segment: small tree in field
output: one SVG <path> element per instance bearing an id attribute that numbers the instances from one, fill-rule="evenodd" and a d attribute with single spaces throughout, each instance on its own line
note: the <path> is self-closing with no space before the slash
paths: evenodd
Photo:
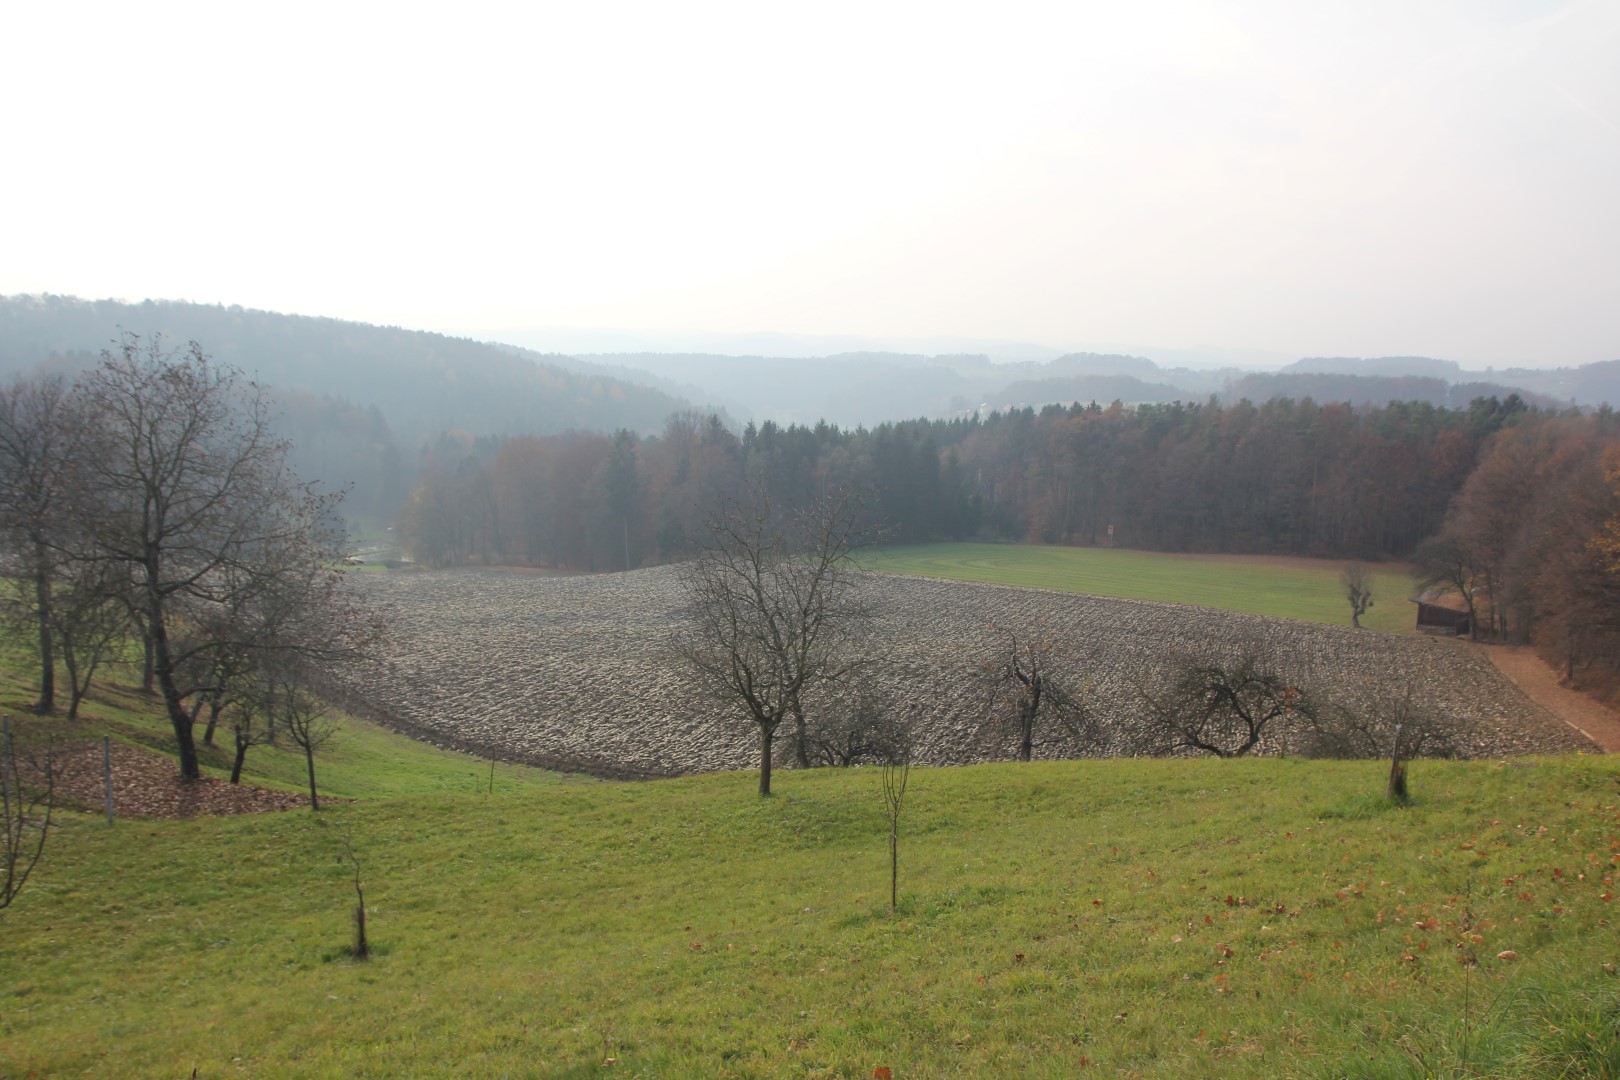
<path id="1" fill-rule="evenodd" d="M 812 764 L 847 767 L 865 763 L 881 764 L 896 759 L 910 739 L 908 724 L 898 707 L 891 680 L 894 674 L 892 666 L 880 660 L 860 667 L 852 677 L 824 685 L 812 703 L 807 740 Z"/>
<path id="2" fill-rule="evenodd" d="M 40 692 L 34 709 L 45 714 L 55 709 L 55 664 L 57 641 L 56 583 L 62 568 L 68 481 L 75 468 L 74 435 L 80 425 L 73 400 L 60 377 L 35 380 L 18 380 L 0 390 L 0 555 L 5 563 L 0 572 L 22 592 L 16 609 L 30 624 L 39 646 Z"/>
<path id="3" fill-rule="evenodd" d="M 1148 712 L 1142 736 L 1144 751 L 1154 754 L 1205 753 L 1224 758 L 1243 756 L 1271 741 L 1283 746 L 1291 733 L 1318 713 L 1315 704 L 1299 689 L 1266 662 L 1252 645 L 1234 660 L 1194 659 L 1183 660 L 1166 691 L 1153 692 L 1138 688 Z"/>
<path id="4" fill-rule="evenodd" d="M 891 913 L 898 910 L 898 874 L 899 824 L 908 785 L 913 753 L 909 725 L 905 725 L 903 737 L 893 746 L 891 755 L 884 760 L 880 768 L 882 789 L 889 827 L 889 848 L 891 868 Z"/>
<path id="5" fill-rule="evenodd" d="M 0 814 L 0 903 L 0 909 L 7 908 L 21 891 L 41 857 L 51 828 L 55 801 L 56 762 L 51 746 L 36 754 L 19 754 L 7 716 L 0 728 Z M 19 755 L 29 768 L 18 769 Z"/>
<path id="6" fill-rule="evenodd" d="M 248 751 L 255 746 L 269 744 L 272 734 L 271 719 L 274 707 L 268 688 L 255 678 L 242 687 L 225 711 L 233 737 L 233 761 L 229 783 L 239 784 Z"/>
<path id="7" fill-rule="evenodd" d="M 1353 627 L 1360 628 L 1359 620 L 1373 605 L 1372 576 L 1366 567 L 1358 563 L 1347 565 L 1341 573 L 1340 580 L 1351 609 Z"/>
<path id="8" fill-rule="evenodd" d="M 266 713 L 306 757 L 311 811 L 319 811 L 315 766 L 315 753 L 336 733 L 337 719 L 329 705 L 312 691 L 310 684 L 312 673 L 303 665 L 292 662 L 267 670 L 262 681 Z"/>
<path id="9" fill-rule="evenodd" d="M 785 511 L 774 505 L 761 482 L 709 520 L 702 548 L 682 574 L 687 605 L 684 629 L 677 648 L 716 699 L 746 714 L 759 733 L 761 754 L 759 793 L 770 795 L 774 734 L 785 719 L 795 723 L 795 757 L 802 768 L 810 763 L 805 698 L 816 684 L 841 678 L 863 662 L 847 646 L 862 630 L 868 618 L 857 594 L 857 569 L 852 559 L 864 536 L 858 527 L 858 501 L 846 491 L 838 491 L 801 509 Z"/>
<path id="10" fill-rule="evenodd" d="M 986 713 L 998 743 L 1009 730 L 1016 741 L 1018 760 L 1031 761 L 1037 742 L 1051 736 L 1042 733 L 1055 728 L 1055 737 L 1066 743 L 1068 749 L 1079 752 L 1095 745 L 1099 739 L 1095 723 L 1083 706 L 1084 680 L 1077 683 L 1067 667 L 1054 630 L 1041 624 L 1026 632 L 991 626 L 992 643 L 977 670 L 986 694 Z"/>

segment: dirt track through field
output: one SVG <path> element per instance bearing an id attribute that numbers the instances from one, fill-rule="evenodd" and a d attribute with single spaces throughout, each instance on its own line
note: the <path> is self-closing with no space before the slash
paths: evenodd
<path id="1" fill-rule="evenodd" d="M 1609 753 L 1620 752 L 1620 714 L 1587 696 L 1561 685 L 1557 674 L 1530 649 L 1522 646 L 1489 646 L 1484 648 L 1495 666 L 1536 702 Z"/>
<path id="2" fill-rule="evenodd" d="M 748 767 L 756 764 L 757 735 L 747 720 L 710 702 L 676 653 L 682 600 L 677 568 L 663 567 L 618 574 L 560 578 L 466 570 L 365 576 L 362 581 L 391 612 L 392 643 L 384 662 L 352 673 L 351 689 L 412 734 L 512 759 L 612 776 L 651 776 Z M 1567 752 L 1593 745 L 1531 700 L 1475 647 L 1425 636 L 1388 634 L 1177 605 L 877 573 L 865 575 L 864 598 L 877 615 L 875 637 L 887 661 L 879 675 L 914 719 L 920 762 L 938 765 L 970 763 L 1009 756 L 1007 734 L 986 727 L 983 690 L 973 677 L 993 638 L 992 626 L 1053 632 L 1087 686 L 1086 702 L 1113 739 L 1101 752 L 1129 752 L 1129 739 L 1146 713 L 1139 688 L 1164 681 L 1179 655 L 1228 656 L 1251 644 L 1295 684 L 1355 708 L 1410 693 L 1412 706 L 1455 729 L 1460 752 L 1475 757 Z M 1039 756 L 1068 756 L 1073 750 L 1051 737 L 1036 749 Z"/>

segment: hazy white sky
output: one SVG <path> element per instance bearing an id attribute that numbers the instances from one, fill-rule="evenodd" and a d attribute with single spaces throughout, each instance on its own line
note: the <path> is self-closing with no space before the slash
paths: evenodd
<path id="1" fill-rule="evenodd" d="M 596 327 L 632 330 L 1005 338 L 1078 348 L 1113 345 L 1252 348 L 1296 355 L 1423 353 L 1479 364 L 1570 364 L 1620 358 L 1620 4 L 1610 0 L 946 3 L 221 4 L 19 3 L 8 6 L 0 91 L 7 106 L 0 180 L 0 291 L 188 299 L 431 328 Z"/>

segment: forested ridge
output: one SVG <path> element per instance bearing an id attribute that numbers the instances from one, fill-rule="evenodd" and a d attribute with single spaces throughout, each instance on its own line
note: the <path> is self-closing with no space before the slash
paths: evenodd
<path id="1" fill-rule="evenodd" d="M 624 568 L 627 537 L 630 566 L 679 557 L 701 514 L 753 473 L 764 474 L 775 498 L 788 503 L 828 486 L 871 490 L 870 513 L 899 541 L 987 538 L 1057 544 L 1107 544 L 1117 545 L 1157 550 L 1291 554 L 1367 558 L 1402 557 L 1442 527 L 1449 503 L 1465 485 L 1489 440 L 1507 427 L 1536 427 L 1559 418 L 1518 401 L 1486 398 L 1461 411 L 1407 403 L 1374 408 L 1277 399 L 1261 404 L 1090 404 L 843 429 L 833 425 L 748 425 L 739 435 L 698 412 L 679 413 L 658 436 L 571 434 L 554 438 L 440 439 L 404 514 L 407 541 L 422 560 L 440 563 L 494 560 L 582 569 Z M 1614 420 L 1608 411 L 1564 422 L 1607 433 Z"/>
<path id="2" fill-rule="evenodd" d="M 53 373 L 72 376 L 95 367 L 102 353 L 128 333 L 176 346 L 195 340 L 215 362 L 233 367 L 272 389 L 276 402 L 275 428 L 293 443 L 291 463 L 300 476 L 336 488 L 351 487 L 346 510 L 386 518 L 397 510 L 415 477 L 420 448 L 447 430 L 487 434 L 550 434 L 575 429 L 610 431 L 622 427 L 651 432 L 686 402 L 659 389 L 609 377 L 586 364 L 440 334 L 241 308 L 168 301 L 123 302 L 54 296 L 0 296 L 0 377 Z"/>

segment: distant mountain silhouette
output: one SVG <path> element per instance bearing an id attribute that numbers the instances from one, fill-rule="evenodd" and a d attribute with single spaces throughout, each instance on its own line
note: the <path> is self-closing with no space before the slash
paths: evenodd
<path id="1" fill-rule="evenodd" d="M 688 402 L 663 390 L 594 372 L 588 364 L 424 332 L 222 306 L 160 301 L 131 304 L 53 296 L 0 296 L 0 378 L 41 370 L 73 374 L 90 366 L 127 331 L 148 338 L 158 334 L 177 347 L 194 339 L 213 360 L 235 366 L 271 388 L 281 413 L 279 428 L 295 442 L 294 465 L 302 477 L 335 487 L 353 484 L 350 512 L 392 514 L 414 474 L 420 449 L 449 429 L 475 437 L 523 434 L 544 435 L 573 430 L 655 432 Z"/>
<path id="2" fill-rule="evenodd" d="M 0 298 L 0 376 L 44 365 L 65 369 L 85 366 L 126 331 L 146 336 L 160 334 L 177 345 L 195 339 L 212 358 L 237 367 L 284 393 L 336 398 L 382 409 L 396 435 L 413 442 L 455 427 L 476 435 L 556 433 L 571 429 L 610 431 L 622 427 L 643 432 L 659 430 L 668 416 L 689 403 L 661 390 L 590 372 L 588 365 L 434 333 L 222 306 L 160 301 L 131 304 L 50 296 Z"/>

